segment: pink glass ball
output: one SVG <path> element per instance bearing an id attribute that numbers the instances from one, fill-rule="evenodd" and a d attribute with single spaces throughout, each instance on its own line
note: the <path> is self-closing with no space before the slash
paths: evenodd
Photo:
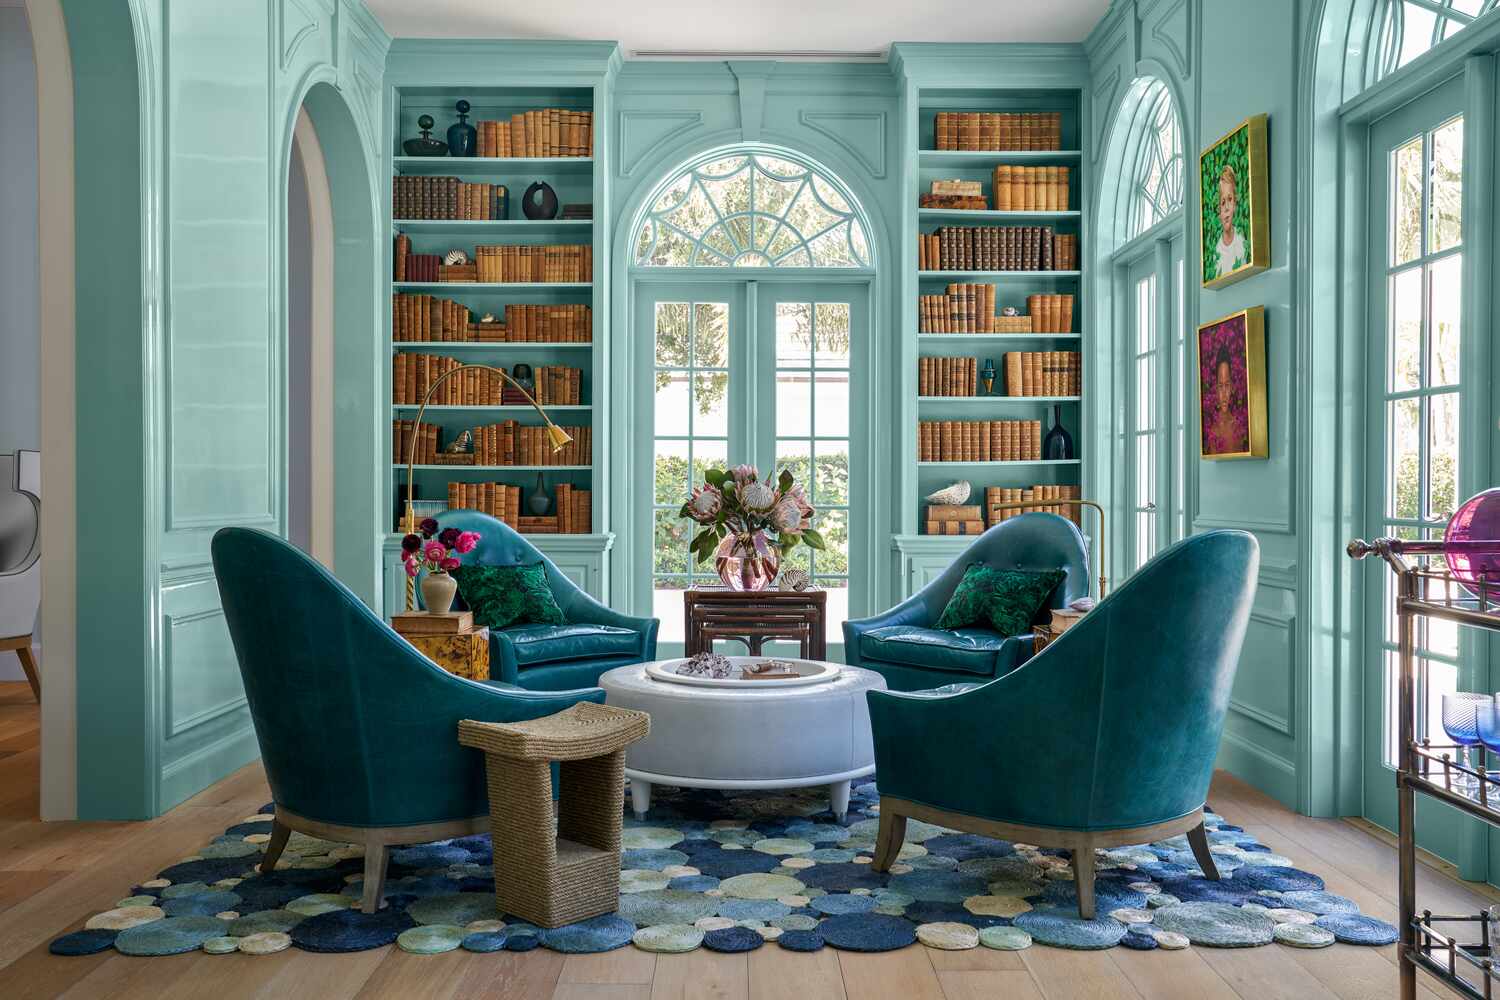
<path id="1" fill-rule="evenodd" d="M 1444 534 L 1444 544 L 1467 541 L 1500 540 L 1500 487 L 1495 487 L 1475 495 L 1463 503 L 1450 519 Z M 1448 551 L 1445 555 L 1449 569 L 1471 594 L 1478 596 L 1477 581 L 1482 578 L 1489 584 L 1489 596 L 1494 599 L 1500 596 L 1500 554 L 1476 554 Z"/>

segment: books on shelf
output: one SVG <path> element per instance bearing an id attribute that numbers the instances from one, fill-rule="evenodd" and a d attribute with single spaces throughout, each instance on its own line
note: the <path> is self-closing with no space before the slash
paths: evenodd
<path id="1" fill-rule="evenodd" d="M 447 500 L 449 509 L 464 509 L 475 510 L 505 522 L 513 528 L 519 527 L 521 496 L 521 487 L 497 482 L 484 483 L 456 482 L 447 483 Z"/>
<path id="2" fill-rule="evenodd" d="M 542 426 L 524 426 L 514 419 L 473 428 L 475 463 L 482 466 L 520 465 L 525 466 L 571 466 L 592 464 L 592 426 L 561 427 L 573 439 L 559 451 L 554 452 Z"/>
<path id="3" fill-rule="evenodd" d="M 1004 420 L 982 421 L 918 421 L 918 462 L 949 461 L 1032 461 L 1041 459 L 1041 422 L 1037 420 Z"/>
<path id="4" fill-rule="evenodd" d="M 951 535 L 976 535 L 982 533 L 985 528 L 981 507 L 977 505 L 941 505 L 933 504 L 927 506 L 924 527 L 926 534 Z"/>
<path id="5" fill-rule="evenodd" d="M 491 406 L 498 405 L 528 405 L 527 400 L 495 372 L 476 368 L 461 372 L 442 384 L 428 404 L 435 405 Z M 419 405 L 431 386 L 439 379 L 462 366 L 463 362 L 446 356 L 402 352 L 392 356 L 392 405 Z M 544 405 L 576 405 L 581 403 L 582 369 L 559 366 L 541 366 L 533 369 L 536 399 Z"/>
<path id="6" fill-rule="evenodd" d="M 971 397 L 977 395 L 977 359 L 972 357 L 919 357 L 918 392 L 920 396 Z"/>
<path id="7" fill-rule="evenodd" d="M 1078 236 L 1069 234 L 1056 234 L 1054 238 L 1053 260 L 1055 270 L 1078 270 Z"/>
<path id="8" fill-rule="evenodd" d="M 985 210 L 989 208 L 988 200 L 981 194 L 973 195 L 941 194 L 930 193 L 919 195 L 919 208 L 925 208 L 959 210 Z"/>
<path id="9" fill-rule="evenodd" d="M 587 157 L 593 154 L 593 111 L 551 108 L 523 112 L 512 115 L 508 120 L 481 120 L 476 122 L 476 156 L 489 158 L 536 157 Z"/>
<path id="10" fill-rule="evenodd" d="M 439 220 L 456 221 L 507 220 L 509 208 L 507 185 L 482 182 L 466 182 L 455 176 L 409 176 L 397 175 L 393 177 L 392 214 L 395 220 Z"/>
<path id="11" fill-rule="evenodd" d="M 1069 168 L 1059 166 L 1025 166 L 1001 164 L 994 168 L 992 176 L 993 208 L 1002 211 L 1066 211 L 1070 207 Z"/>
<path id="12" fill-rule="evenodd" d="M 411 251 L 411 242 L 410 237 L 403 233 L 398 232 L 394 238 L 393 265 L 393 279 L 398 282 L 409 280 L 407 276 L 407 264 Z"/>
<path id="13" fill-rule="evenodd" d="M 423 254 L 407 253 L 399 269 L 403 276 L 397 280 L 413 282 L 435 282 L 439 280 L 443 265 L 441 256 L 437 254 Z"/>
<path id="14" fill-rule="evenodd" d="M 392 339 L 396 342 L 532 342 L 587 343 L 592 341 L 592 307 L 586 304 L 506 304 L 501 321 L 476 321 L 468 307 L 456 301 L 424 293 L 395 293 L 392 300 Z"/>
<path id="15" fill-rule="evenodd" d="M 1039 512 L 1054 513 L 1082 526 L 1081 509 L 1078 505 L 1049 503 L 1056 500 L 1081 498 L 1081 487 L 1074 485 L 1038 485 L 1025 488 L 987 487 L 985 491 L 985 519 L 989 527 L 1022 513 Z M 1025 507 L 1005 509 L 997 509 L 997 504 L 1026 503 Z"/>
<path id="16" fill-rule="evenodd" d="M 1053 151 L 1061 148 L 1062 112 L 937 112 L 935 116 L 935 141 L 937 150 L 992 151 L 1025 151 L 1032 150 Z"/>
<path id="17" fill-rule="evenodd" d="M 586 534 L 592 530 L 592 491 L 563 484 L 556 487 L 556 514 L 544 516 L 526 515 L 521 514 L 522 491 L 520 487 L 501 483 L 482 483 L 448 482 L 447 487 L 449 509 L 473 509 L 496 517 L 522 533 L 569 534 Z"/>
<path id="18" fill-rule="evenodd" d="M 929 194 L 938 196 L 983 197 L 983 182 L 960 179 L 933 180 L 929 187 Z"/>
<path id="19" fill-rule="evenodd" d="M 1030 324 L 1032 332 L 1043 333 L 1066 333 L 1073 332 L 1073 310 L 1074 296 L 1070 294 L 1034 294 L 1027 297 L 1027 311 L 1031 320 Z"/>
<path id="20" fill-rule="evenodd" d="M 975 333 L 996 332 L 995 299 L 996 289 L 993 284 L 975 283 L 950 283 L 943 294 L 919 295 L 919 332 L 944 333 Z"/>
<path id="21" fill-rule="evenodd" d="M 479 245 L 475 247 L 478 281 L 490 283 L 499 282 L 592 282 L 593 248 L 587 244 L 569 245 Z"/>
<path id="22" fill-rule="evenodd" d="M 392 443 L 393 447 L 392 460 L 395 465 L 405 465 L 409 457 L 409 452 L 415 438 L 416 450 L 413 464 L 435 464 L 435 457 L 438 452 L 439 429 L 436 424 L 420 423 L 409 419 L 393 421 Z"/>
<path id="23" fill-rule="evenodd" d="M 1048 271 L 1062 268 L 1055 266 L 1055 235 L 1049 226 L 942 226 L 931 233 L 919 235 L 918 261 L 920 270 Z"/>
<path id="24" fill-rule="evenodd" d="M 1005 383 L 1007 396 L 1069 396 L 1081 394 L 1081 353 L 1065 351 L 1047 351 L 1043 352 L 1007 352 L 1004 356 Z"/>

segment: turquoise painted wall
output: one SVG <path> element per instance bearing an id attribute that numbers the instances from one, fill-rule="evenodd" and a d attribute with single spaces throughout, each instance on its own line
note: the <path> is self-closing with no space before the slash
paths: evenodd
<path id="1" fill-rule="evenodd" d="M 78 496 L 78 798 L 80 818 L 138 818 L 157 814 L 256 757 L 255 741 L 207 550 L 213 531 L 230 524 L 285 530 L 284 207 L 292 121 L 309 88 L 323 82 L 339 89 L 356 141 L 333 154 L 365 160 L 367 225 L 373 220 L 374 134 L 387 37 L 362 6 L 342 0 L 235 0 L 206 4 L 166 0 L 65 1 L 76 95 Z M 359 529 L 366 552 L 335 567 L 370 600 L 375 597 L 377 549 L 371 520 Z M 371 346 L 359 421 L 367 426 L 375 373 L 372 297 L 365 314 Z M 372 251 L 361 268 L 371 289 L 377 256 Z M 366 432 L 372 457 L 376 431 Z"/>

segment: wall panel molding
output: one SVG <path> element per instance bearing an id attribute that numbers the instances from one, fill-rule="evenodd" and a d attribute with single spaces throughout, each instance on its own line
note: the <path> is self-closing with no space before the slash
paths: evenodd
<path id="1" fill-rule="evenodd" d="M 816 112 L 805 110 L 799 113 L 798 120 L 804 126 L 829 138 L 865 168 L 873 178 L 884 178 L 887 174 L 889 151 L 887 140 L 887 115 L 883 112 L 834 112 L 830 111 Z"/>
<path id="2" fill-rule="evenodd" d="M 663 151 L 680 141 L 683 136 L 705 124 L 702 111 L 694 109 L 638 111 L 623 110 L 619 112 L 617 128 L 619 147 L 619 177 L 632 177 L 646 161 L 653 160 Z"/>

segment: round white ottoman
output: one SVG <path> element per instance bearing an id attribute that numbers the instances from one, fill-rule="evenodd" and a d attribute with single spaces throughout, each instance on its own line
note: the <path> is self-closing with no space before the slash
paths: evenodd
<path id="1" fill-rule="evenodd" d="M 653 784 L 722 789 L 762 789 L 828 785 L 833 813 L 842 820 L 847 812 L 851 780 L 873 774 L 874 764 L 866 691 L 887 686 L 880 675 L 862 668 L 841 665 L 838 677 L 826 682 L 799 686 L 757 688 L 758 680 L 733 688 L 709 688 L 655 680 L 647 675 L 647 664 L 636 664 L 608 671 L 599 679 L 609 705 L 645 711 L 651 715 L 651 734 L 627 748 L 625 774 L 631 781 L 632 808 L 639 819 L 649 810 Z"/>

